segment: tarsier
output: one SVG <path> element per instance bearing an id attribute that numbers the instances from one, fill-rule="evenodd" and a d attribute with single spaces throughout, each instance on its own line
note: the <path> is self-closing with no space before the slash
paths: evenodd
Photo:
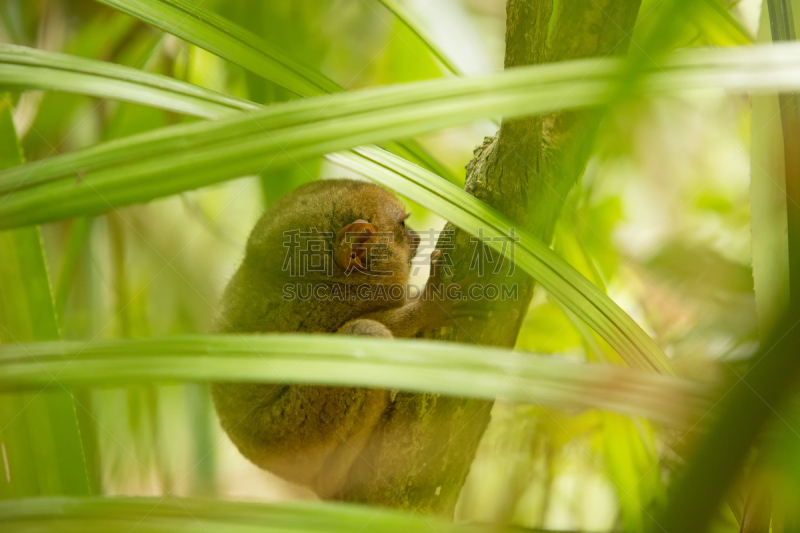
<path id="1" fill-rule="evenodd" d="M 404 224 L 408 216 L 403 206 L 391 193 L 375 185 L 353 180 L 325 180 L 304 185 L 276 202 L 258 222 L 250 235 L 244 260 L 223 293 L 220 315 L 215 328 L 219 332 L 301 332 L 410 338 L 420 332 L 448 325 L 454 305 L 451 301 L 430 298 L 408 299 L 357 297 L 375 293 L 351 289 L 396 285 L 405 287 L 410 273 L 410 261 L 418 249 L 419 237 Z M 214 383 L 210 388 L 222 426 L 242 454 L 256 465 L 315 491 L 320 497 L 335 498 L 355 482 L 351 469 L 394 396 L 388 390 L 359 388 L 250 383 Z M 301 251 L 320 250 L 320 243 L 329 252 L 320 268 L 307 268 L 298 280 L 298 271 L 287 268 L 292 246 Z M 348 298 L 287 298 L 286 286 L 299 282 L 312 285 L 317 284 L 352 295 Z M 441 286 L 438 269 L 432 268 L 428 286 Z M 371 254 L 371 244 L 380 252 Z"/>

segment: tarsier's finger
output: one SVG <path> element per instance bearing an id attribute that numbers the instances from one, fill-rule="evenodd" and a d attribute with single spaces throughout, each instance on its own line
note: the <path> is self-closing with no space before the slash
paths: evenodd
<path id="1" fill-rule="evenodd" d="M 431 265 L 429 279 L 439 281 L 439 277 L 441 273 L 442 252 L 435 248 L 431 254 L 430 265 Z"/>

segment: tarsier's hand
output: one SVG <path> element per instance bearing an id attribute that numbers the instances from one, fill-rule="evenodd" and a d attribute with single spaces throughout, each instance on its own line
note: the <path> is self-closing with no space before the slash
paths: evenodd
<path id="1" fill-rule="evenodd" d="M 430 272 L 428 281 L 425 289 L 445 289 L 445 283 L 442 277 L 444 270 L 442 266 L 443 258 L 441 251 L 435 248 L 431 254 L 430 263 Z"/>
<path id="2" fill-rule="evenodd" d="M 468 298 L 468 288 L 478 282 L 478 274 L 471 275 L 457 282 L 445 282 L 444 275 L 443 257 L 440 250 L 436 249 L 431 253 L 431 266 L 430 275 L 421 299 L 422 314 L 426 317 L 426 323 L 423 329 L 437 329 L 437 328 L 457 325 L 461 319 L 468 319 L 485 315 L 485 310 L 475 306 Z"/>

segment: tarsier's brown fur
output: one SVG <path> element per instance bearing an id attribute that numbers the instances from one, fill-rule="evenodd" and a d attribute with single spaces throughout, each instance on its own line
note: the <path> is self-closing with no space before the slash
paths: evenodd
<path id="1" fill-rule="evenodd" d="M 249 239 L 244 260 L 222 296 L 220 316 L 215 329 L 221 333 L 280 332 L 330 333 L 384 337 L 411 337 L 422 331 L 442 326 L 448 313 L 445 304 L 424 298 L 412 301 L 387 299 L 285 300 L 283 287 L 289 282 L 346 286 L 407 284 L 409 263 L 417 248 L 417 236 L 405 227 L 405 207 L 389 192 L 371 183 L 349 180 L 326 180 L 303 185 L 274 204 L 257 223 Z M 210 388 L 222 426 L 241 453 L 255 464 L 290 481 L 310 487 L 321 497 L 334 498 L 357 480 L 351 479 L 354 465 L 391 400 L 391 392 L 377 389 L 248 383 L 214 383 Z M 286 266 L 288 231 L 328 233 L 328 249 L 332 250 L 332 272 L 306 271 L 301 279 Z M 391 238 L 381 240 L 382 252 L 362 261 L 360 249 L 352 248 L 341 233 L 352 228 L 368 241 L 374 232 Z M 300 234 L 301 250 L 304 239 L 320 237 Z M 380 271 L 391 275 L 373 275 Z"/>

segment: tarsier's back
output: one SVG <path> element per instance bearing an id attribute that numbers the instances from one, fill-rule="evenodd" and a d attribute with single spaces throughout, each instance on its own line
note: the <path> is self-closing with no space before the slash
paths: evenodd
<path id="1" fill-rule="evenodd" d="M 310 332 L 387 337 L 412 335 L 437 325 L 439 311 L 425 302 L 408 302 L 404 297 L 390 301 L 360 296 L 369 292 L 353 290 L 406 284 L 410 262 L 419 243 L 415 233 L 405 227 L 406 212 L 402 204 L 388 191 L 369 183 L 351 180 L 329 180 L 304 185 L 275 203 L 260 219 L 249 237 L 245 258 L 223 294 L 216 330 L 225 333 Z M 352 466 L 366 447 L 394 395 L 384 390 L 292 384 L 213 383 L 212 393 L 221 424 L 243 455 L 257 465 L 294 482 L 308 486 L 324 497 L 334 497 L 355 483 Z M 350 291 L 345 299 L 329 297 L 337 291 Z M 382 253 L 369 255 L 369 245 L 375 245 Z M 302 294 L 302 287 L 312 287 L 311 297 Z M 307 257 L 321 251 L 320 257 Z"/>

